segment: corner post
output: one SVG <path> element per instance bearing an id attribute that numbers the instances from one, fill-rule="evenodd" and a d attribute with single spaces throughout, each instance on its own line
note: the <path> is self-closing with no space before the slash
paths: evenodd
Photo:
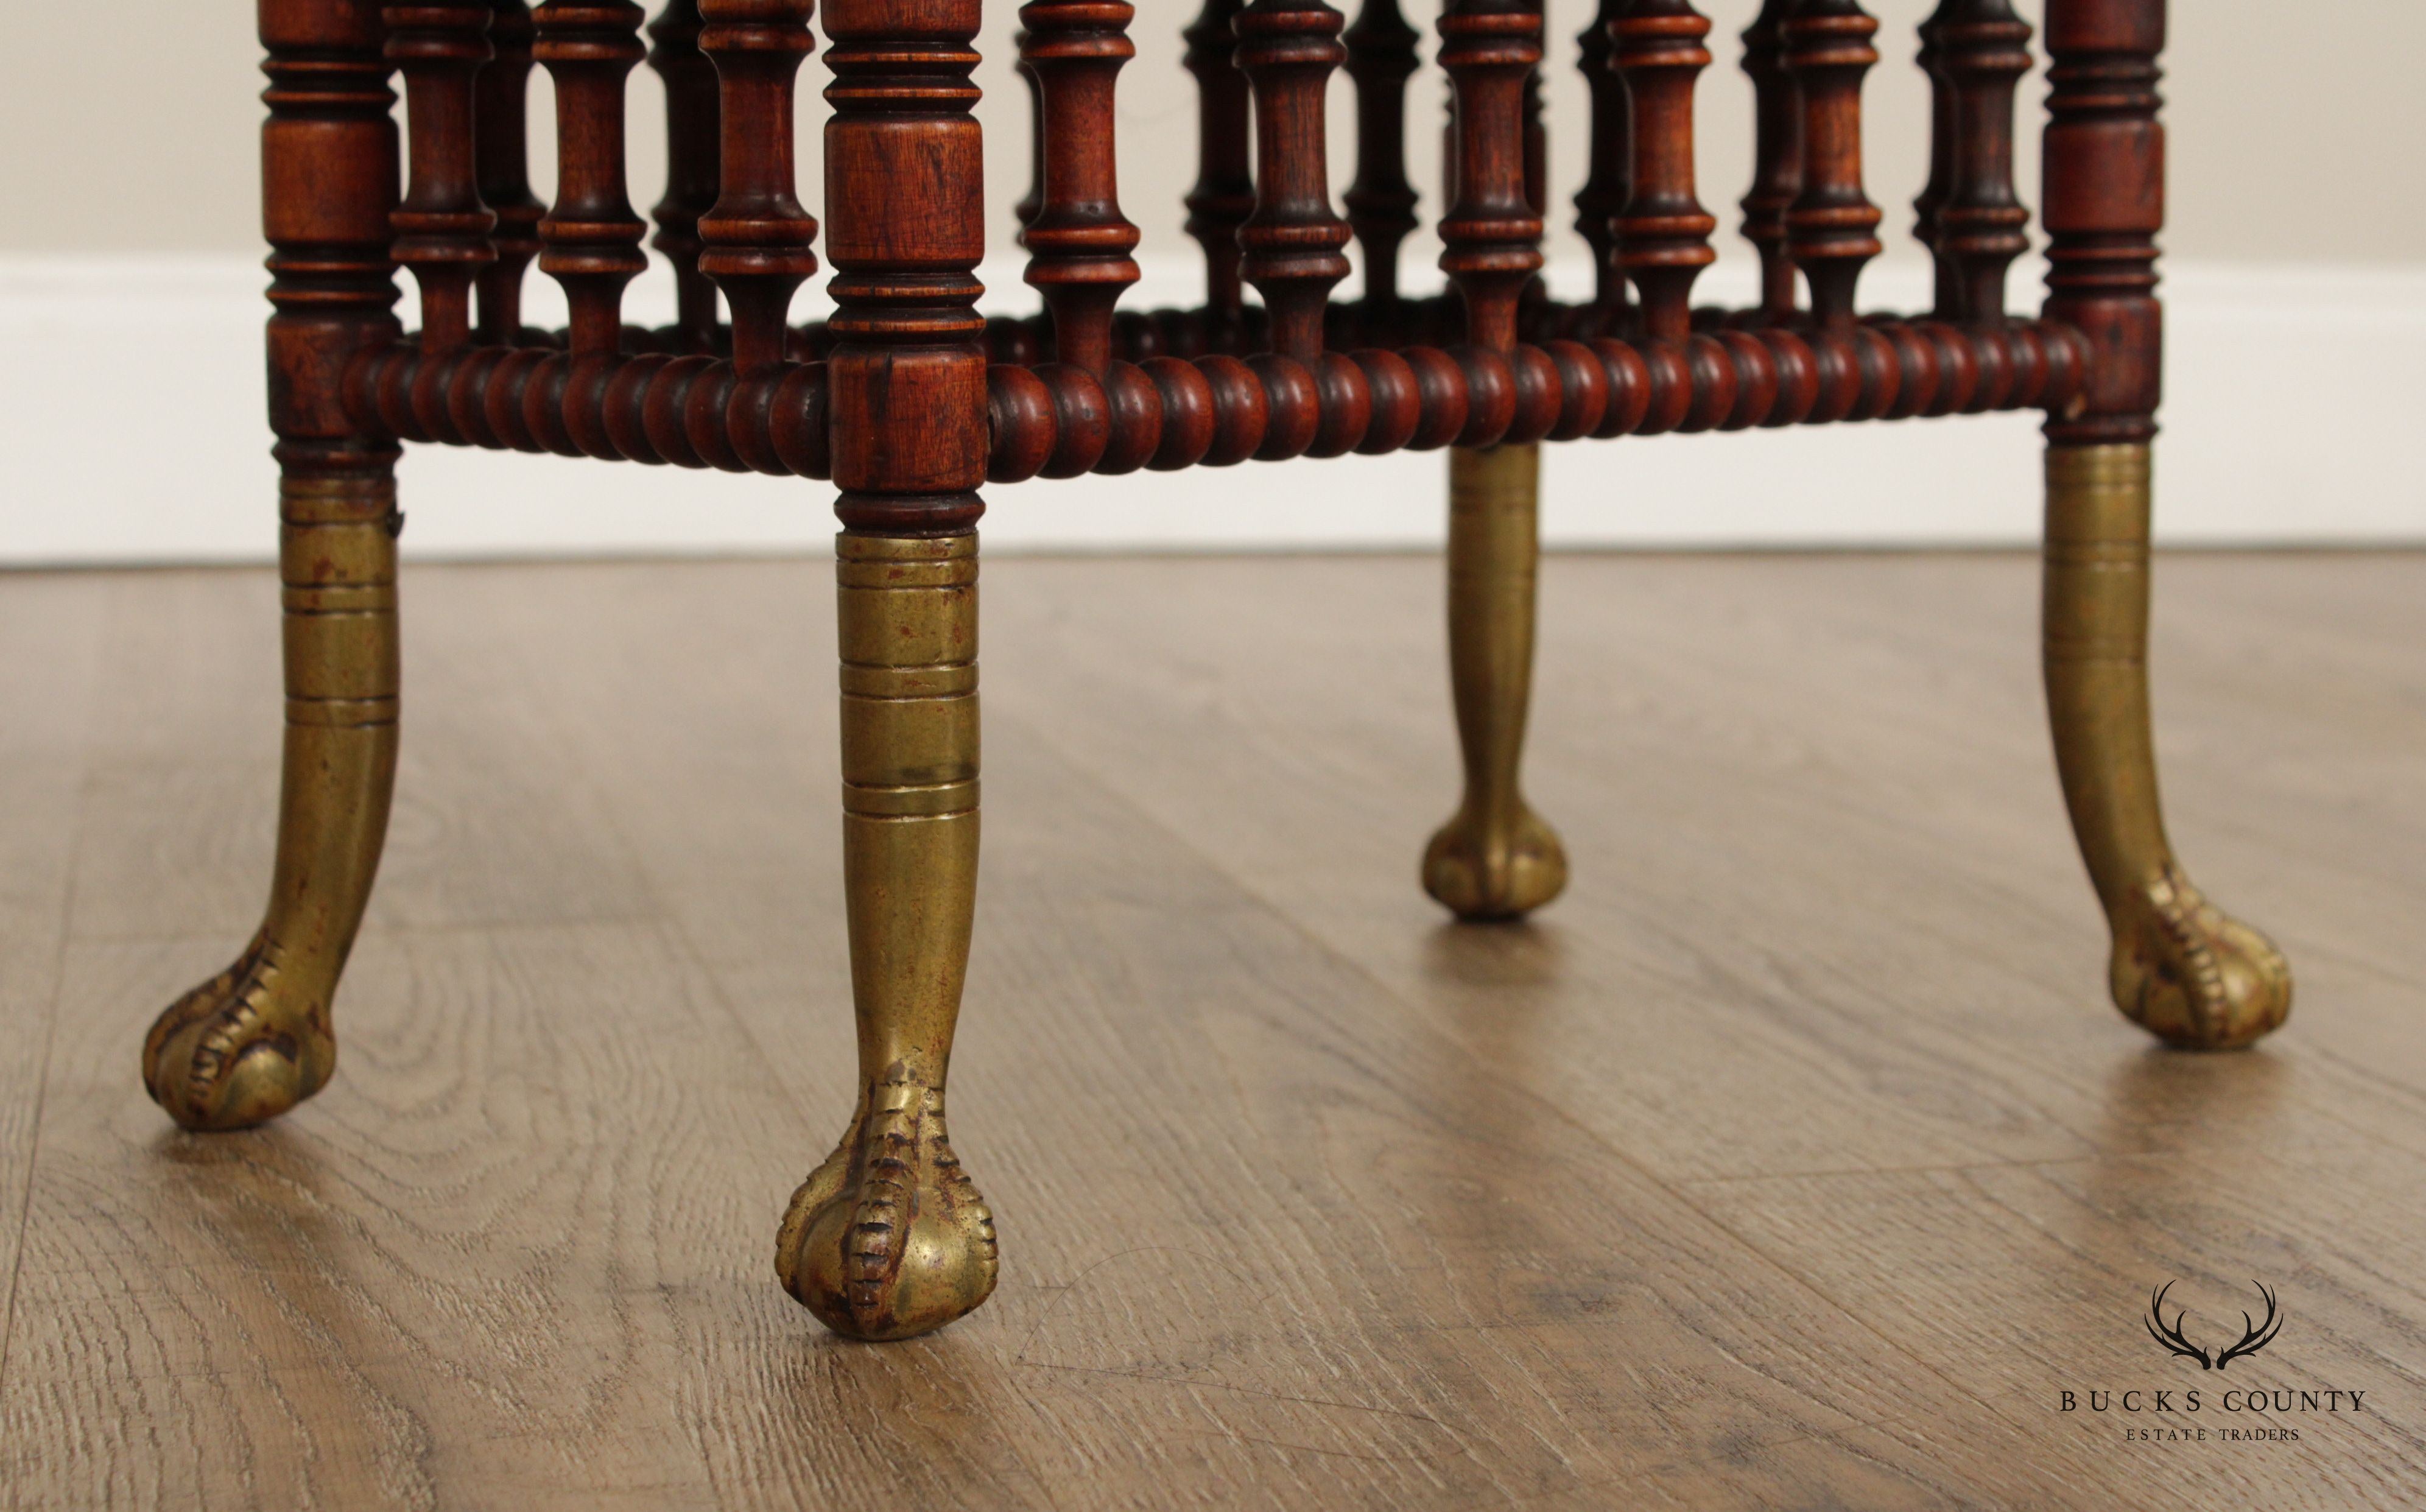
<path id="1" fill-rule="evenodd" d="M 2164 136 L 2157 89 L 2166 25 L 2165 0 L 2050 0 L 2046 18 L 2051 89 L 2045 149 L 2044 215 L 2051 241 L 2047 316 L 2084 333 L 2092 354 L 2082 398 L 2049 419 L 2043 635 L 2046 683 L 2059 770 L 2078 841 L 2113 933 L 2109 984 L 2120 1010 L 2169 1044 L 2200 1049 L 2245 1047 L 2284 1022 L 2291 1001 L 2289 968 L 2270 940 L 2210 904 L 2178 867 L 2165 832 L 2159 798 L 2145 664 L 2150 596 L 2151 447 L 2161 387 L 2161 319 L 2156 262 L 2164 212 Z"/>
<path id="2" fill-rule="evenodd" d="M 230 968 L 185 994 L 158 1017 L 146 1039 L 141 1065 L 148 1091 L 179 1124 L 201 1131 L 244 1128 L 279 1115 L 320 1089 L 334 1070 L 333 996 L 370 893 L 385 833 L 396 767 L 400 663 L 396 620 L 395 441 L 363 431 L 348 417 L 341 392 L 348 364 L 364 348 L 397 338 L 389 219 L 398 205 L 397 142 L 379 7 L 366 0 L 260 0 L 268 115 L 262 137 L 265 232 L 272 247 L 267 340 L 269 415 L 281 473 L 281 562 L 286 721 L 276 861 L 265 922 Z"/>
<path id="3" fill-rule="evenodd" d="M 841 1144 L 794 1196 L 778 1238 L 777 1273 L 786 1289 L 837 1333 L 866 1340 L 902 1339 L 936 1329 L 981 1305 L 996 1281 L 996 1248 L 991 1214 L 952 1151 L 946 1133 L 944 1090 L 972 931 L 978 845 L 976 537 L 988 449 L 987 394 L 975 268 L 984 251 L 981 136 L 972 110 L 980 0 L 827 0 L 833 116 L 825 131 L 828 232 L 836 305 L 829 364 L 832 450 L 837 511 L 846 889 L 859 1049 L 860 1102 Z"/>

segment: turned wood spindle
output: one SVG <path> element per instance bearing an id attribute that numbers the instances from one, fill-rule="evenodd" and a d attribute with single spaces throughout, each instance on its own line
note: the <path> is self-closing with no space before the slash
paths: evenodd
<path id="1" fill-rule="evenodd" d="M 1944 312 L 1951 298 L 1947 263 L 1936 256 L 1937 216 L 1950 195 L 1952 149 L 1956 132 L 1954 93 L 1942 71 L 1938 23 L 1948 7 L 1941 1 L 1940 7 L 1918 29 L 1919 45 L 1915 63 L 1931 82 L 1931 120 L 1929 170 L 1924 187 L 1914 202 L 1916 239 L 1932 251 L 1934 261 L 1936 310 Z"/>
<path id="2" fill-rule="evenodd" d="M 1879 26 L 1856 0 L 1800 0 L 1782 23 L 1785 66 L 1800 96 L 1803 113 L 1803 183 L 1786 216 L 1788 253 L 1808 283 L 1814 317 L 1823 328 L 1844 328 L 1853 324 L 1856 285 L 1862 268 L 1883 249 L 1874 232 L 1884 217 L 1863 189 L 1861 140 L 1861 92 L 1865 75 L 1880 57 L 1870 41 Z"/>
<path id="3" fill-rule="evenodd" d="M 1017 241 L 1025 249 L 1025 229 L 1042 209 L 1044 189 L 1045 138 L 1044 106 L 1041 83 L 1027 56 L 1029 36 L 1024 28 L 1014 36 L 1015 72 L 1025 86 L 1028 110 L 1027 150 L 1030 173 L 1028 189 L 1013 206 L 1013 215 L 1023 230 Z"/>
<path id="4" fill-rule="evenodd" d="M 1325 96 L 1329 77 L 1346 59 L 1342 14 L 1322 0 L 1254 0 L 1237 16 L 1237 63 L 1253 88 L 1255 131 L 1255 204 L 1239 232 L 1243 277 L 1262 294 L 1270 317 L 1270 350 L 1311 367 L 1324 349 L 1323 315 L 1330 292 L 1350 270 L 1344 251 L 1350 229 L 1334 211 L 1329 190 Z"/>
<path id="5" fill-rule="evenodd" d="M 492 14 L 485 2 L 449 5 L 388 6 L 383 10 L 385 57 L 403 74 L 407 107 L 409 181 L 404 198 L 391 215 L 395 258 L 412 270 L 420 288 L 423 345 L 431 351 L 448 350 L 467 343 L 471 329 L 471 289 L 478 269 L 496 256 L 488 237 L 496 221 L 479 197 L 475 138 L 475 78 L 492 54 L 486 33 Z"/>
<path id="6" fill-rule="evenodd" d="M 1140 279 L 1132 255 L 1140 235 L 1119 207 L 1115 141 L 1115 96 L 1118 73 L 1136 52 L 1126 34 L 1135 8 L 1119 0 L 1033 0 L 1019 12 L 1026 28 L 1021 56 L 1035 76 L 1043 110 L 1045 150 L 1043 199 L 1023 240 L 1032 254 L 1025 280 L 1039 290 L 1053 317 L 1056 356 L 1101 377 L 1110 365 L 1112 315 L 1123 291 Z"/>
<path id="7" fill-rule="evenodd" d="M 1802 179 L 1802 106 L 1785 65 L 1783 22 L 1797 0 L 1764 0 L 1759 13 L 1743 34 L 1742 70 L 1752 80 L 1755 94 L 1755 154 L 1752 187 L 1740 203 L 1743 213 L 1742 235 L 1757 251 L 1761 271 L 1761 317 L 1771 323 L 1784 322 L 1796 312 L 1796 267 L 1787 252 L 1787 213 L 1799 194 Z"/>
<path id="8" fill-rule="evenodd" d="M 706 353 L 716 344 L 718 317 L 714 285 L 698 268 L 703 244 L 698 225 L 720 194 L 720 112 L 718 70 L 698 45 L 704 24 L 697 0 L 669 0 L 646 31 L 653 41 L 646 59 L 662 82 L 665 99 L 668 166 L 665 192 L 650 213 L 657 228 L 650 243 L 666 257 L 674 274 L 677 302 L 676 329 L 686 350 Z"/>
<path id="9" fill-rule="evenodd" d="M 1716 259 L 1708 239 L 1718 223 L 1696 198 L 1693 149 L 1693 93 L 1698 75 L 1713 60 L 1704 42 L 1712 25 L 1688 0 L 1634 0 L 1612 21 L 1613 65 L 1623 76 L 1632 106 L 1632 168 L 1629 198 L 1617 224 L 1620 262 L 1642 296 L 1645 332 L 1656 340 L 1682 341 L 1690 332 L 1690 290 L 1701 270 Z"/>
<path id="10" fill-rule="evenodd" d="M 1933 81 L 1932 180 L 1916 205 L 1918 238 L 1931 249 L 1936 268 L 1936 315 L 1946 320 L 1993 320 L 2004 317 L 2007 272 L 2013 261 L 2028 250 L 2029 213 L 2019 201 L 2014 179 L 2014 101 L 2019 81 L 2030 67 L 2030 26 L 2016 15 L 2008 0 L 1943 0 L 1922 29 L 1922 65 Z"/>
<path id="11" fill-rule="evenodd" d="M 1187 45 L 1183 64 L 1198 83 L 1199 170 L 1197 181 L 1186 198 L 1186 232 L 1203 246 L 1207 268 L 1208 338 L 1214 351 L 1229 351 L 1240 342 L 1243 301 L 1242 251 L 1237 234 L 1256 205 L 1250 132 L 1251 87 L 1237 64 L 1237 40 L 1235 25 L 1244 0 L 1206 0 L 1199 16 L 1183 33 Z"/>
<path id="12" fill-rule="evenodd" d="M 1545 214 L 1548 203 L 1548 140 L 1545 121 L 1545 81 L 1541 65 L 1538 61 L 1526 76 L 1522 100 L 1524 177 L 1527 202 L 1538 215 Z M 1544 14 L 1542 0 L 1527 0 L 1539 32 Z"/>
<path id="13" fill-rule="evenodd" d="M 1526 202 L 1536 219 L 1545 220 L 1549 207 L 1549 146 L 1546 121 L 1545 83 L 1543 64 L 1538 60 L 1527 74 L 1523 92 L 1524 170 Z M 1528 282 L 1523 292 L 1525 307 L 1534 308 L 1548 301 L 1547 285 L 1538 270 Z M 1535 20 L 1537 43 L 1546 39 L 1544 0 L 1526 0 Z"/>
<path id="14" fill-rule="evenodd" d="M 1418 32 L 1405 21 L 1398 0 L 1367 0 L 1342 38 L 1349 51 L 1346 71 L 1356 87 L 1357 166 L 1354 180 L 1342 197 L 1350 226 L 1365 257 L 1364 285 L 1367 301 L 1381 308 L 1395 305 L 1399 299 L 1399 254 L 1405 238 L 1418 228 L 1418 196 L 1407 174 L 1405 145 L 1406 86 L 1419 68 Z"/>
<path id="15" fill-rule="evenodd" d="M 570 316 L 569 346 L 574 354 L 614 353 L 621 345 L 621 301 L 623 286 L 647 267 L 639 245 L 648 228 L 634 212 L 625 188 L 624 95 L 625 77 L 646 54 L 638 37 L 644 12 L 633 0 L 547 0 L 533 12 L 537 30 L 533 57 L 547 69 L 556 86 L 559 178 L 555 201 L 541 224 L 541 268 L 565 287 Z"/>
<path id="16" fill-rule="evenodd" d="M 1542 57 L 1542 16 L 1528 0 L 1450 0 L 1439 22 L 1441 64 L 1450 78 L 1455 110 L 1453 199 L 1439 229 L 1446 248 L 1439 262 L 1464 300 L 1469 342 L 1504 353 L 1516 346 L 1518 300 L 1544 262 L 1540 249 L 1543 222 L 1528 184 L 1526 86 Z"/>
<path id="17" fill-rule="evenodd" d="M 1595 272 L 1593 330 L 1597 334 L 1621 329 L 1630 315 L 1629 285 L 1620 262 L 1618 223 L 1632 191 L 1632 108 L 1625 79 L 1616 70 L 1614 23 L 1632 0 L 1601 0 L 1594 21 L 1578 36 L 1579 68 L 1591 91 L 1587 181 L 1574 198 L 1577 229 L 1592 250 Z"/>
<path id="18" fill-rule="evenodd" d="M 722 290 L 733 318 L 732 361 L 744 375 L 784 359 L 789 304 L 800 284 L 817 270 L 813 248 L 818 226 L 796 198 L 793 89 L 798 71 L 815 45 L 809 26 L 816 0 L 702 0 L 701 49 L 714 63 L 720 85 L 721 148 L 720 197 L 700 221 L 700 270 Z"/>
<path id="19" fill-rule="evenodd" d="M 528 79 L 532 67 L 533 23 L 526 0 L 494 0 L 489 33 L 493 55 L 476 79 L 475 138 L 478 191 L 496 222 L 490 238 L 495 258 L 477 272 L 478 339 L 485 344 L 507 345 L 520 341 L 522 330 L 521 299 L 526 270 L 543 250 L 537 230 L 545 211 L 529 187 L 526 131 Z"/>

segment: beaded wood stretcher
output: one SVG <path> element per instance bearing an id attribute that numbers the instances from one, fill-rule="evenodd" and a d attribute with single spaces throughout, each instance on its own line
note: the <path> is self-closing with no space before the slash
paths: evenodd
<path id="1" fill-rule="evenodd" d="M 1763 268 L 1757 306 L 1717 311 L 1690 302 L 1716 227 L 1693 184 L 1692 98 L 1711 24 L 1687 0 L 1601 0 L 1580 51 L 1592 92 L 1590 175 L 1574 201 L 1599 275 L 1590 302 L 1564 306 L 1544 294 L 1540 0 L 1445 0 L 1436 55 L 1452 86 L 1444 298 L 1401 294 L 1397 252 L 1419 222 L 1404 163 L 1404 101 L 1421 41 L 1395 0 L 1365 0 L 1353 24 L 1323 0 L 1206 0 L 1185 37 L 1199 92 L 1201 176 L 1185 203 L 1208 271 L 1201 308 L 1121 311 L 1139 234 L 1119 209 L 1112 125 L 1133 8 L 1117 0 L 1033 0 L 1022 8 L 1021 70 L 1032 89 L 1036 187 L 1017 210 L 1043 314 L 988 321 L 974 313 L 986 236 L 974 68 L 981 0 L 827 0 L 826 230 L 833 318 L 790 324 L 819 228 L 795 198 L 795 74 L 812 46 L 813 0 L 669 0 L 649 28 L 633 0 L 486 0 L 380 7 L 364 0 L 258 0 L 270 111 L 264 137 L 270 408 L 281 464 L 287 726 L 278 857 L 267 919 L 235 966 L 170 1006 L 144 1046 L 146 1085 L 182 1125 L 208 1130 L 260 1123 L 319 1089 L 334 1065 L 330 1004 L 372 883 L 391 797 L 398 715 L 395 466 L 401 439 L 830 480 L 837 489 L 845 859 L 863 1091 L 847 1133 L 794 1198 L 778 1238 L 782 1282 L 833 1328 L 866 1339 L 923 1333 L 981 1304 L 997 1270 L 992 1218 L 946 1142 L 942 1095 L 973 920 L 978 835 L 976 535 L 983 482 L 1438 448 L 1451 455 L 1450 677 L 1466 772 L 1464 800 L 1423 856 L 1424 885 L 1464 919 L 1519 918 L 1561 889 L 1565 857 L 1517 788 L 1533 630 L 1539 442 L 2042 409 L 2049 415 L 2044 663 L 2060 770 L 2078 840 L 2113 932 L 2111 991 L 2125 1013 L 2176 1046 L 2244 1046 L 2284 1020 L 2290 977 L 2271 944 L 2207 903 L 2175 866 L 2158 810 L 2144 675 L 2150 443 L 2159 394 L 2162 0 L 2048 0 L 2044 211 L 2051 274 L 2041 318 L 2008 317 L 2006 269 L 2029 244 L 2012 173 L 2014 100 L 2031 32 L 2005 0 L 1942 0 L 1919 35 L 1936 107 L 1917 232 L 1936 261 L 1935 309 L 1914 319 L 1861 312 L 1855 289 L 1883 218 L 1863 187 L 1860 95 L 1878 25 L 1856 0 L 1766 0 L 1742 42 L 1757 102 L 1756 164 L 1741 226 Z M 671 170 L 653 240 L 678 282 L 677 318 L 662 330 L 625 325 L 621 293 L 646 264 L 623 162 L 624 79 L 645 57 L 665 85 Z M 560 180 L 546 208 L 526 183 L 525 97 L 534 60 L 554 75 Z M 1356 89 L 1356 175 L 1341 219 L 1329 195 L 1324 93 L 1343 66 Z M 534 258 L 568 297 L 565 332 L 525 327 L 520 287 Z M 419 332 L 393 317 L 397 265 L 419 283 Z M 391 75 L 403 76 L 410 178 L 399 187 Z M 1366 252 L 1361 298 L 1335 300 L 1352 236 Z"/>

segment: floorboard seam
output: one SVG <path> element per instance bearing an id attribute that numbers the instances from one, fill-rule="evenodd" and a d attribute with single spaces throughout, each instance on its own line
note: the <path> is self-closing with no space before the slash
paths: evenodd
<path id="1" fill-rule="evenodd" d="M 654 870 L 647 864 L 648 852 L 634 838 L 616 804 L 601 789 L 599 808 L 606 814 L 616 844 L 630 864 L 655 913 L 650 922 L 678 947 L 681 956 L 747 1046 L 754 1051 L 758 1066 L 769 1068 L 776 1064 L 763 1041 L 731 999 L 677 910 L 671 908 Z M 817 1128 L 783 1079 L 768 1070 L 777 1100 L 795 1114 L 814 1149 Z M 570 730 L 553 707 L 542 707 L 537 711 L 542 722 L 566 738 L 564 749 L 585 749 L 577 730 Z M 524 651 L 516 663 L 541 686 L 548 686 L 547 675 L 529 658 L 527 640 L 515 642 Z"/>
<path id="2" fill-rule="evenodd" d="M 758 1035 L 738 1011 L 664 891 L 646 859 L 648 853 L 635 839 L 609 790 L 586 770 L 576 779 L 594 791 L 616 847 L 630 865 L 654 913 L 646 920 L 610 919 L 595 921 L 651 929 L 664 940 L 679 966 L 687 966 L 696 989 L 704 991 L 753 1055 L 754 1064 L 769 1081 L 768 1090 L 776 1106 L 796 1119 L 810 1148 L 815 1149 L 816 1129 L 787 1084 L 771 1068 L 774 1063 Z M 558 748 L 570 751 L 589 749 L 578 729 L 571 727 L 552 705 L 539 704 L 531 711 L 542 727 L 560 737 Z M 528 640 L 517 639 L 516 667 L 531 684 L 544 689 L 553 685 L 543 669 L 536 665 L 527 651 Z M 698 1434 L 686 1435 L 698 1469 L 707 1484 L 716 1484 L 717 1467 Z"/>
<path id="3" fill-rule="evenodd" d="M 27 1150 L 24 1155 L 23 1187 L 15 1223 L 16 1242 L 11 1257 L 5 1306 L 0 1306 L 0 1401 L 5 1401 L 12 1349 L 18 1293 L 25 1265 L 32 1207 L 48 1101 L 48 1081 L 59 1008 L 74 893 L 83 859 L 82 843 L 90 778 L 89 725 L 77 744 L 79 771 L 75 787 L 75 812 L 69 828 L 69 865 L 59 889 L 54 944 L 40 998 L 45 1004 Z"/>
<path id="4" fill-rule="evenodd" d="M 25 1266 L 34 1188 L 41 1145 L 42 1123 L 47 1105 L 47 1082 L 64 969 L 66 908 L 62 905 L 59 937 L 52 951 L 48 980 L 40 995 L 46 1003 L 28 1145 L 24 1160 L 23 1190 L 15 1217 L 16 1244 L 11 1256 L 5 1308 L 0 1308 L 0 1400 L 6 1397 L 19 1284 Z M 81 829 L 81 805 L 79 801 L 79 818 L 76 828 Z"/>

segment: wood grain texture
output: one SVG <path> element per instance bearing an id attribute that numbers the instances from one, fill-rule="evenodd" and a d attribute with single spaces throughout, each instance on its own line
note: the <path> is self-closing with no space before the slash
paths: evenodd
<path id="1" fill-rule="evenodd" d="M 0 1379 L 5 1379 L 29 1178 L 37 1150 L 52 1013 L 65 941 L 96 679 L 92 676 L 103 639 L 105 601 L 84 580 L 21 578 L 0 587 L 0 645 L 41 649 L 43 654 L 0 656 L 0 707 L 10 713 L 0 724 L 0 1032 L 17 1050 L 0 1062 Z"/>
<path id="2" fill-rule="evenodd" d="M 2406 1195 L 2426 1140 L 2421 1000 L 2426 558 L 2183 558 L 2160 564 L 2156 650 L 2176 839 L 2303 961 L 2301 1015 L 2260 1051 L 2211 1059 L 2155 1052 L 2101 1001 L 2099 925 L 2064 838 L 2030 659 L 2035 563 L 2017 558 L 1551 558 L 1533 783 L 1568 830 L 1576 885 L 1529 928 L 1450 927 L 1413 886 L 1407 854 L 1455 768 L 1437 659 L 1437 564 L 1425 560 L 997 561 L 989 567 L 989 873 L 955 1071 L 955 1144 L 987 1180 L 1007 1246 L 997 1299 L 936 1338 L 872 1350 L 825 1336 L 770 1283 L 767 1234 L 854 1078 L 833 804 L 831 576 L 823 562 L 423 569 L 410 576 L 414 714 L 385 876 L 349 977 L 339 1081 L 277 1129 L 204 1140 L 170 1131 L 130 1078 L 124 1049 L 160 990 L 207 965 L 259 901 L 275 723 L 275 593 L 251 573 L 1 578 L 0 774 L 9 1026 L 48 1026 L 48 1065 L 0 1069 L 0 1211 L 24 1254 L 0 1376 L 0 1506 L 864 1507 L 2403 1506 L 2426 1467 L 2426 1221 Z M 2135 1326 L 2149 1284 L 2176 1274 L 2210 1320 L 2252 1274 L 2278 1284 L 2293 1322 L 2248 1383 L 2366 1388 L 2370 1409 L 2282 1445 L 2192 1458 L 2053 1411 L 2064 1384 L 2175 1384 Z M 42 940 L 64 964 L 57 987 L 13 969 Z"/>

